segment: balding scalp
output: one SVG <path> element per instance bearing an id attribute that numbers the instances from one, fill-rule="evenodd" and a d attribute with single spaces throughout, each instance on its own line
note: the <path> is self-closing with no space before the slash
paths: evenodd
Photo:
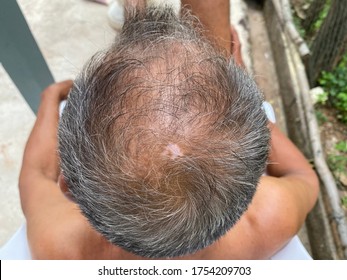
<path id="1" fill-rule="evenodd" d="M 260 177 L 265 169 L 268 154 L 269 136 L 266 117 L 262 109 L 262 97 L 253 80 L 241 69 L 215 49 L 201 34 L 193 17 L 186 15 L 179 20 L 169 8 L 149 8 L 145 10 L 130 12 L 119 37 L 111 48 L 94 56 L 76 79 L 61 120 L 59 130 L 59 149 L 63 174 L 72 195 L 91 224 L 112 243 L 138 255 L 146 257 L 174 257 L 192 253 L 211 244 L 223 235 L 237 222 L 252 200 Z"/>

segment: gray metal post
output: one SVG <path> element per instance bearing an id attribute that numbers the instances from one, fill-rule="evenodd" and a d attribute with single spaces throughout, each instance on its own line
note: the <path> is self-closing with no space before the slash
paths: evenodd
<path id="1" fill-rule="evenodd" d="M 44 58 L 41 53 L 20 9 L 16 1 L 12 0 L 1 0 L 0 7 L 0 61 L 5 69 L 33 111 L 36 113 L 39 105 L 41 91 L 47 86 L 55 81 L 54 80 Z"/>

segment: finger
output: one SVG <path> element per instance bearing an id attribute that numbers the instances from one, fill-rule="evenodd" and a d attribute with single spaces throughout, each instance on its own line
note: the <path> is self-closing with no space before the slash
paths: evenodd
<path id="1" fill-rule="evenodd" d="M 70 90 L 73 85 L 73 81 L 71 80 L 67 80 L 53 84 L 49 86 L 43 91 L 43 95 L 50 96 L 48 97 L 59 98 L 57 99 L 62 100 L 66 99 L 70 91 Z"/>
<path id="2" fill-rule="evenodd" d="M 60 93 L 63 95 L 67 96 L 70 90 L 73 85 L 73 81 L 71 80 L 66 80 L 61 82 L 60 82 L 56 84 L 59 89 Z"/>

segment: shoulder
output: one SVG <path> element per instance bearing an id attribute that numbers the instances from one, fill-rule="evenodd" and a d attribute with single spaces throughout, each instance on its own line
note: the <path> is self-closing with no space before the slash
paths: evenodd
<path id="1" fill-rule="evenodd" d="M 297 199 L 299 199 L 288 184 L 295 184 L 295 182 L 290 182 L 283 178 L 277 178 L 269 176 L 264 176 L 261 180 L 254 198 L 246 214 L 246 216 L 252 226 L 256 229 L 263 232 L 271 232 L 271 235 L 278 235 L 289 238 L 295 235 L 304 221 L 307 213 L 301 206 Z"/>
<path id="2" fill-rule="evenodd" d="M 27 235 L 32 257 L 35 259 L 58 259 L 77 258 L 79 239 L 77 235 L 86 225 L 87 223 L 82 215 L 78 206 L 64 196 L 57 184 L 48 180 L 41 179 L 31 183 L 36 188 L 31 188 L 32 191 L 27 193 L 27 201 L 25 209 L 25 215 L 27 223 Z"/>
<path id="3" fill-rule="evenodd" d="M 86 218 L 82 215 L 78 206 L 74 203 L 67 199 L 62 195 L 58 195 L 48 204 L 43 202 L 41 206 L 34 210 L 30 211 L 30 215 L 27 215 L 27 234 L 30 249 L 33 259 L 60 260 L 109 259 L 118 257 L 120 249 L 110 243 L 92 227 Z"/>
<path id="4" fill-rule="evenodd" d="M 29 245 L 33 259 L 82 259 L 80 246 L 83 239 L 78 236 L 81 231 L 84 227 L 83 217 L 78 212 L 77 207 L 61 204 L 63 205 L 55 205 L 51 207 L 42 208 L 42 214 L 33 215 L 27 219 L 27 232 Z"/>
<path id="5" fill-rule="evenodd" d="M 288 182 L 278 178 L 267 176 L 263 176 L 259 184 L 258 189 L 251 204 L 239 221 L 221 240 L 230 252 L 238 252 L 236 258 L 247 259 L 267 259 L 274 254 L 289 242 L 292 237 L 297 233 L 305 219 L 307 213 L 302 213 L 300 207 L 295 201 L 295 197 L 287 187 Z"/>

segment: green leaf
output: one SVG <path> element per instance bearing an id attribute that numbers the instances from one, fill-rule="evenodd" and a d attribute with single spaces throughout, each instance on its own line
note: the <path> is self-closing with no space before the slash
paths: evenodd
<path id="1" fill-rule="evenodd" d="M 347 141 L 341 141 L 339 142 L 335 145 L 335 149 L 341 152 L 346 152 L 347 154 Z"/>

